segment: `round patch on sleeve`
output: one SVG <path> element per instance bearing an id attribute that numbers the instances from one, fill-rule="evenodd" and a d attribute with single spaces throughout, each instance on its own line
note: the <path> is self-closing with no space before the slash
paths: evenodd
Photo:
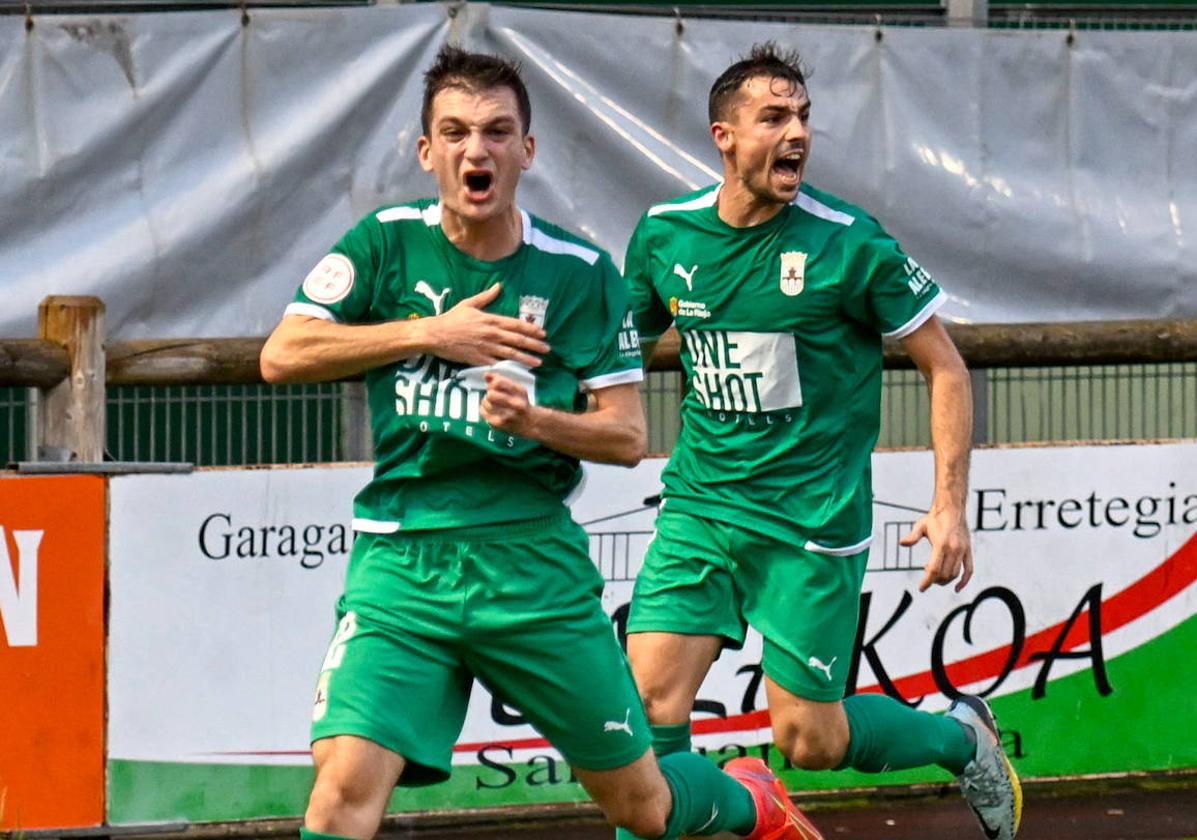
<path id="1" fill-rule="evenodd" d="M 312 270 L 304 280 L 302 287 L 304 294 L 315 303 L 324 304 L 332 304 L 344 299 L 352 289 L 355 273 L 352 262 L 344 255 L 332 253 L 325 256 Z"/>

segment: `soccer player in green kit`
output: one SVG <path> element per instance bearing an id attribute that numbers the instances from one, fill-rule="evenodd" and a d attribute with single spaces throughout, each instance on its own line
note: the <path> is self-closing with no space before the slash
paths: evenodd
<path id="1" fill-rule="evenodd" d="M 560 750 L 610 820 L 646 839 L 732 832 L 759 838 L 818 838 L 774 776 L 751 767 L 722 771 L 704 757 L 686 754 L 656 760 L 645 714 L 627 664 L 599 600 L 603 582 L 588 552 L 588 539 L 562 502 L 581 480 L 580 459 L 634 465 L 645 450 L 645 428 L 638 390 L 642 365 L 624 282 L 605 252 L 517 208 L 515 187 L 534 157 L 528 96 L 516 66 L 498 58 L 445 46 L 426 75 L 418 163 L 436 178 L 439 198 L 381 208 L 354 226 L 311 271 L 261 353 L 262 373 L 271 382 L 319 381 L 365 372 L 377 459 L 374 479 L 355 499 L 355 541 L 334 634 L 319 675 L 311 729 L 316 776 L 301 834 L 306 840 L 373 837 L 394 786 L 434 784 L 447 778 L 474 678 L 517 709 Z"/>
<path id="2" fill-rule="evenodd" d="M 653 340 L 673 322 L 682 337 L 681 356 L 690 387 L 682 406 L 682 434 L 663 475 L 664 493 L 655 533 L 635 586 L 628 625 L 628 652 L 661 756 L 690 750 L 689 718 L 699 686 L 722 647 L 742 645 L 746 623 L 761 631 L 766 690 L 775 743 L 794 765 L 808 769 L 853 768 L 870 773 L 936 764 L 958 776 L 966 799 L 989 840 L 1011 840 L 1021 819 L 1021 791 L 986 702 L 974 696 L 956 700 L 944 716 L 923 713 L 883 695 L 843 696 L 857 628 L 860 595 L 872 528 L 870 457 L 879 429 L 883 337 L 898 337 L 929 383 L 936 470 L 933 506 L 901 542 L 909 546 L 926 536 L 933 548 L 920 586 L 967 583 L 973 568 L 965 511 L 972 403 L 966 368 L 934 313 L 946 299 L 931 277 L 864 211 L 802 182 L 811 147 L 810 104 L 800 60 L 770 44 L 758 45 L 716 79 L 709 96 L 711 132 L 724 166 L 723 183 L 649 208 L 633 234 L 624 266 L 641 335 Z"/>

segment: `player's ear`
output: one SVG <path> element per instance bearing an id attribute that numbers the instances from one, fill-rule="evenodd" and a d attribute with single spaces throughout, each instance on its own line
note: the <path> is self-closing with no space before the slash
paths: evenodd
<path id="1" fill-rule="evenodd" d="M 711 124 L 710 130 L 714 143 L 721 154 L 730 154 L 734 149 L 734 131 L 729 123 L 722 121 L 718 121 Z"/>
<path id="2" fill-rule="evenodd" d="M 417 157 L 419 164 L 424 171 L 429 172 L 433 169 L 431 158 L 431 142 L 427 136 L 421 135 L 417 142 Z"/>
<path id="3" fill-rule="evenodd" d="M 524 158 L 521 164 L 522 169 L 526 171 L 531 167 L 533 159 L 535 155 L 535 139 L 533 135 L 529 134 L 523 138 L 524 148 Z"/>

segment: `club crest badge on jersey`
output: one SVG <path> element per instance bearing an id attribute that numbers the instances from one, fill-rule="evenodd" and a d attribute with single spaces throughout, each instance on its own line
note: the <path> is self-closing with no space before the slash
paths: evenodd
<path id="1" fill-rule="evenodd" d="M 549 304 L 549 299 L 533 295 L 524 295 L 519 298 L 519 320 L 533 324 L 539 327 L 544 328 L 546 310 Z"/>
<path id="2" fill-rule="evenodd" d="M 780 288 L 783 293 L 788 296 L 796 296 L 801 293 L 804 287 L 804 276 L 807 254 L 803 252 L 792 251 L 781 253 Z"/>

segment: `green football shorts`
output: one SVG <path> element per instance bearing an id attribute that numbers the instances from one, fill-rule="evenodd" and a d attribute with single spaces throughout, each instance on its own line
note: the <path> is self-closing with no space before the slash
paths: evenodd
<path id="1" fill-rule="evenodd" d="M 652 743 L 647 721 L 626 660 L 600 602 L 603 581 L 590 557 L 586 533 L 564 512 L 547 518 L 482 527 L 384 535 L 360 533 L 352 550 L 344 594 L 337 604 L 337 628 L 322 667 L 313 712 L 312 740 L 347 734 L 368 738 L 407 759 L 401 785 L 415 786 L 444 781 L 450 774 L 452 749 L 461 732 L 474 677 L 498 698 L 516 709 L 576 767 L 595 771 L 622 767 L 643 755 Z"/>
<path id="2" fill-rule="evenodd" d="M 735 525 L 665 509 L 657 516 L 656 529 L 635 584 L 627 632 L 660 632 L 723 636 L 727 647 L 740 648 L 749 624 L 761 633 L 764 639 L 762 666 L 767 675 L 792 694 L 815 701 L 835 701 L 843 698 L 857 631 L 860 593 L 869 551 L 845 557 L 815 553 Z"/>

